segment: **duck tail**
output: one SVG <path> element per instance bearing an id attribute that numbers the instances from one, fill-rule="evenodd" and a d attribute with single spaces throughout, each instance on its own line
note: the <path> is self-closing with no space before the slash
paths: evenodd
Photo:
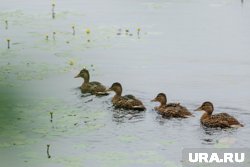
<path id="1" fill-rule="evenodd" d="M 242 124 L 238 124 L 236 125 L 230 125 L 231 128 L 237 128 L 244 127 L 244 125 Z"/>
<path id="2" fill-rule="evenodd" d="M 188 115 L 185 115 L 184 118 L 196 117 L 192 114 Z"/>
<path id="3" fill-rule="evenodd" d="M 106 96 L 110 94 L 107 92 L 96 92 L 96 96 Z"/>
<path id="4" fill-rule="evenodd" d="M 135 110 L 144 111 L 146 110 L 145 106 L 141 105 L 139 106 L 133 106 L 134 111 Z"/>

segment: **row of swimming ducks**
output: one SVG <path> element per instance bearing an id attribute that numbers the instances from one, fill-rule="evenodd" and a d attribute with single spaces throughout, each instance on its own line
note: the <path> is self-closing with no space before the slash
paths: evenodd
<path id="1" fill-rule="evenodd" d="M 108 95 L 110 90 L 116 92 L 112 99 L 113 107 L 128 110 L 132 110 L 145 111 L 146 109 L 142 102 L 133 95 L 126 95 L 122 96 L 122 85 L 117 82 L 112 84 L 111 88 L 107 88 L 99 82 L 94 81 L 90 83 L 90 78 L 89 71 L 84 68 L 80 72 L 75 78 L 83 78 L 84 81 L 80 88 L 81 88 L 82 93 L 89 93 L 97 96 Z M 212 102 L 205 102 L 198 108 L 194 111 L 205 111 L 200 120 L 201 124 L 206 127 L 217 128 L 244 127 L 237 119 L 230 115 L 226 113 L 213 114 L 214 108 Z M 155 102 L 159 102 L 161 104 L 154 109 L 164 118 L 187 118 L 194 115 L 190 112 L 189 112 L 187 108 L 183 106 L 178 103 L 167 103 L 167 98 L 164 93 L 160 93 L 151 101 Z"/>

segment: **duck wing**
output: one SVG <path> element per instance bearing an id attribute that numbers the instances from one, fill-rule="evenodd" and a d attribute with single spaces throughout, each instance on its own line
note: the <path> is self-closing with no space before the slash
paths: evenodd
<path id="1" fill-rule="evenodd" d="M 218 128 L 218 127 L 222 128 L 226 128 L 230 127 L 230 126 L 227 121 L 220 120 L 216 119 L 215 120 L 211 119 L 204 119 L 202 120 L 201 121 L 202 125 L 206 126 L 207 127 L 214 128 Z"/>
<path id="2" fill-rule="evenodd" d="M 133 100 L 136 99 L 135 96 L 128 94 L 130 95 L 125 95 L 122 97 L 128 100 L 133 99 Z"/>
<path id="3" fill-rule="evenodd" d="M 237 119 L 230 115 L 226 113 L 220 113 L 218 114 L 213 115 L 212 114 L 211 119 L 218 121 L 216 122 L 227 122 L 227 124 L 231 127 L 233 125 L 241 125 L 239 121 Z"/>
<path id="4" fill-rule="evenodd" d="M 232 116 L 226 113 L 218 113 L 220 114 L 215 114 L 209 117 L 205 117 L 205 118 L 201 120 L 201 122 L 204 126 L 216 128 L 216 127 L 225 128 L 240 126 L 244 126 L 243 125 L 239 123 L 239 121 Z"/>
<path id="5" fill-rule="evenodd" d="M 89 85 L 88 83 L 90 91 L 92 94 L 99 95 L 106 95 L 110 94 L 106 91 L 106 87 L 99 82 L 93 81 L 94 82 L 90 82 Z"/>
<path id="6" fill-rule="evenodd" d="M 121 98 L 115 100 L 114 102 L 114 106 L 118 108 L 121 108 L 131 110 L 135 110 L 144 111 L 146 109 L 141 101 L 137 99 L 132 95 L 127 95 L 120 97 Z"/>
<path id="7" fill-rule="evenodd" d="M 158 110 L 163 117 L 166 118 L 174 117 L 175 118 L 186 118 L 190 116 L 192 116 L 192 115 L 187 109 L 187 108 L 182 106 L 178 103 L 170 103 L 165 106 L 162 106 L 164 107 L 158 109 Z"/>

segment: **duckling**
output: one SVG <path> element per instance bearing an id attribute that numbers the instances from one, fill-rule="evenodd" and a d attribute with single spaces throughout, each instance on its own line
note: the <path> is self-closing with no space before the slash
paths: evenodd
<path id="1" fill-rule="evenodd" d="M 115 92 L 115 96 L 112 98 L 112 102 L 115 107 L 116 108 L 120 108 L 128 110 L 135 110 L 142 111 L 146 110 L 146 109 L 142 102 L 136 98 L 136 97 L 132 95 L 128 95 L 122 96 L 122 87 L 120 83 L 116 82 L 117 83 L 113 83 L 111 87 L 107 90 L 109 91 L 113 91 Z"/>
<path id="2" fill-rule="evenodd" d="M 106 91 L 106 87 L 104 86 L 99 82 L 93 81 L 94 82 L 89 82 L 90 78 L 89 72 L 88 70 L 84 68 L 80 72 L 76 77 L 75 75 L 75 78 L 79 78 L 80 77 L 84 79 L 84 81 L 80 88 L 81 88 L 82 93 L 89 93 L 93 95 L 106 95 L 110 94 Z"/>
<path id="3" fill-rule="evenodd" d="M 188 109 L 187 108 L 180 105 L 180 103 L 168 103 L 167 105 L 167 98 L 165 94 L 164 93 L 160 93 L 155 97 L 156 98 L 150 101 L 155 102 L 160 102 L 160 106 L 156 107 L 155 108 L 156 111 L 158 111 L 158 113 L 162 115 L 163 118 L 186 118 L 193 115 L 188 111 Z"/>
<path id="4" fill-rule="evenodd" d="M 226 113 L 221 113 L 212 115 L 214 108 L 212 103 L 207 101 L 208 102 L 205 102 L 198 108 L 194 111 L 205 111 L 205 112 L 202 116 L 200 120 L 201 124 L 207 127 L 214 128 L 222 128 L 239 127 L 243 127 L 243 125 L 236 119 L 232 116 Z"/>

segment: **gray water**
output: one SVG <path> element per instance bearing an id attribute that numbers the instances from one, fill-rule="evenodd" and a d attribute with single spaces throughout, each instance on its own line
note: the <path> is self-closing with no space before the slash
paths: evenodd
<path id="1" fill-rule="evenodd" d="M 101 0 L 82 1 L 76 0 L 68 1 L 64 0 L 55 2 L 55 19 L 51 19 L 52 1 L 1 0 L 0 11 L 1 22 L 0 27 L 0 104 L 1 108 L 0 117 L 0 158 L 1 166 L 31 166 L 35 167 L 88 166 L 158 166 L 177 167 L 181 166 L 181 152 L 183 148 L 240 148 L 249 146 L 250 96 L 249 92 L 250 78 L 250 5 L 249 1 L 231 0 L 159 0 L 155 1 L 149 0 Z M 141 113 L 133 113 L 114 110 L 111 103 L 112 94 L 106 97 L 97 98 L 93 96 L 83 97 L 78 88 L 83 80 L 72 78 L 84 67 L 89 68 L 91 75 L 91 80 L 97 80 L 108 86 L 117 81 L 123 84 L 124 94 L 133 94 L 144 102 L 148 111 Z M 226 112 L 234 116 L 246 126 L 244 128 L 223 130 L 206 130 L 201 127 L 199 121 L 202 113 L 192 111 L 205 101 L 210 101 L 214 103 L 216 113 Z M 175 119 L 166 120 L 161 118 L 153 109 L 158 104 L 149 102 L 160 92 L 166 92 L 169 102 L 179 102 L 193 112 L 195 117 L 183 120 Z M 10 49 L 7 49 L 7 38 L 10 39 Z M 47 153 L 47 145 L 50 145 L 49 154 L 49 159 Z M 90 34 L 86 34 L 86 29 L 90 29 Z M 8 19 L 8 28 L 4 21 Z M 50 113 L 54 114 L 51 122 Z M 137 28 L 142 29 L 138 35 Z M 75 36 L 72 29 L 75 25 Z M 129 30 L 128 35 L 124 30 Z"/>

